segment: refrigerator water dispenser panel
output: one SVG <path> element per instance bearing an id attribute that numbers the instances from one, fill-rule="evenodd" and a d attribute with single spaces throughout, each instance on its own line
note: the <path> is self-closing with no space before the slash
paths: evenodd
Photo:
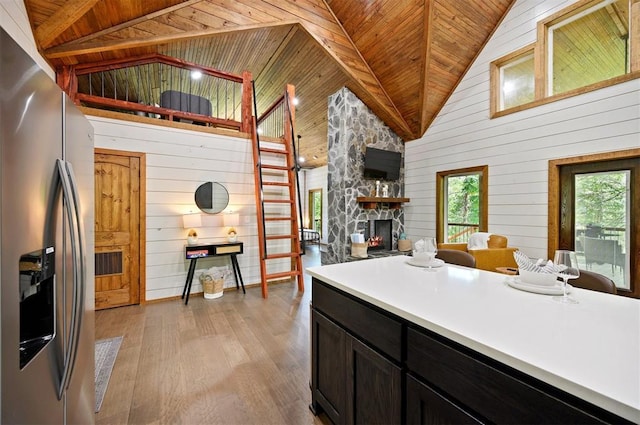
<path id="1" fill-rule="evenodd" d="M 28 253 L 21 256 L 19 266 L 20 322 L 20 369 L 24 368 L 47 344 L 55 336 L 55 292 L 54 288 L 55 272 L 55 254 L 53 246 L 41 250 Z"/>

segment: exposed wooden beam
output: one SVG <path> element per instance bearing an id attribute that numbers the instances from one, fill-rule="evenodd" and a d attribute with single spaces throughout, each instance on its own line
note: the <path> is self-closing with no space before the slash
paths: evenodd
<path id="1" fill-rule="evenodd" d="M 431 42 L 433 22 L 433 0 L 425 0 L 424 9 L 424 37 L 422 41 L 423 45 L 423 50 L 422 54 L 423 60 L 421 72 L 420 93 L 420 107 L 421 111 L 420 122 L 420 134 L 417 138 L 422 136 L 426 131 L 429 125 L 431 116 L 428 106 L 428 83 L 430 80 L 427 75 L 431 54 Z"/>
<path id="2" fill-rule="evenodd" d="M 142 47 L 160 44 L 171 43 L 192 39 L 206 37 L 218 34 L 256 29 L 274 26 L 292 25 L 298 23 L 295 21 L 279 21 L 270 23 L 239 26 L 232 26 L 220 28 L 212 28 L 200 31 L 187 31 L 179 33 L 126 39 L 113 40 L 79 44 L 75 42 L 65 44 L 48 49 L 44 53 L 47 58 L 60 58 L 92 53 L 106 52 L 113 50 Z"/>
<path id="3" fill-rule="evenodd" d="M 57 10 L 52 16 L 35 29 L 35 38 L 42 48 L 46 48 L 62 33 L 80 18 L 100 0 L 67 0 L 62 7 Z"/>
<path id="4" fill-rule="evenodd" d="M 84 37 L 77 39 L 72 42 L 68 43 L 68 45 L 79 44 L 83 44 L 100 37 L 106 35 L 131 27 L 143 22 L 148 21 L 183 8 L 192 6 L 194 4 L 202 2 L 204 0 L 188 0 L 179 4 L 156 11 L 122 23 L 88 35 Z"/>

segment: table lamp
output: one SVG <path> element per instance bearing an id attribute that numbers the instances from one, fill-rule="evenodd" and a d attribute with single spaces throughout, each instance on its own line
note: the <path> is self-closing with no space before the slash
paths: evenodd
<path id="1" fill-rule="evenodd" d="M 228 242 L 237 242 L 237 235 L 235 227 L 239 224 L 239 215 L 236 213 L 230 213 L 224 215 L 223 221 L 225 226 L 230 227 L 227 231 L 227 236 Z"/>
<path id="2" fill-rule="evenodd" d="M 187 241 L 188 245 L 194 245 L 198 242 L 198 237 L 197 233 L 195 229 L 197 227 L 201 227 L 202 223 L 201 216 L 200 214 L 184 214 L 183 217 L 183 228 L 188 229 Z"/>

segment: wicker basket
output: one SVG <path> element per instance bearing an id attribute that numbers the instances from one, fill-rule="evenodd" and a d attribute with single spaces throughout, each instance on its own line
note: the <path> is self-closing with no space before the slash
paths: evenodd
<path id="1" fill-rule="evenodd" d="M 368 256 L 367 252 L 368 244 L 369 243 L 353 243 L 352 241 L 351 246 L 351 256 L 359 258 L 367 258 Z"/>
<path id="2" fill-rule="evenodd" d="M 213 279 L 210 274 L 203 273 L 200 277 L 200 281 L 202 285 L 205 299 L 213 299 L 221 297 L 223 294 L 224 279 Z"/>
<path id="3" fill-rule="evenodd" d="M 412 251 L 412 241 L 408 239 L 405 240 L 401 239 L 399 240 L 398 241 L 398 250 L 402 252 Z"/>

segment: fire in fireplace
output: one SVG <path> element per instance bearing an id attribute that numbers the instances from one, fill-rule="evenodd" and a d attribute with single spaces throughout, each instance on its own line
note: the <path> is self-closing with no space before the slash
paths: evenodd
<path id="1" fill-rule="evenodd" d="M 392 250 L 392 219 L 387 219 L 385 220 L 369 220 L 368 224 L 365 228 L 365 240 L 369 240 L 369 250 Z"/>

